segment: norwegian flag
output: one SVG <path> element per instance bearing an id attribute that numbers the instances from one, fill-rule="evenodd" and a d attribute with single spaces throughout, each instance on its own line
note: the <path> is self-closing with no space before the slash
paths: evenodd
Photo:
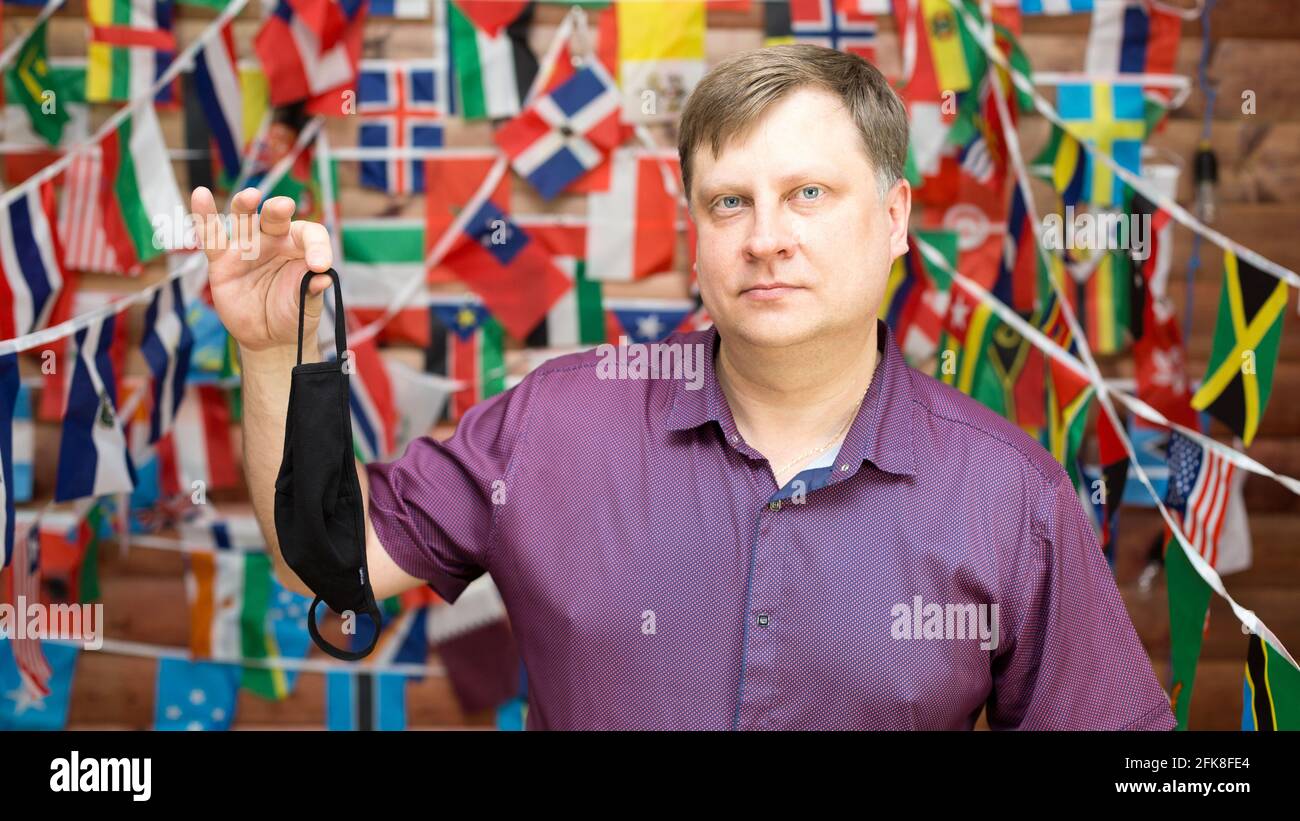
<path id="1" fill-rule="evenodd" d="M 859 0 L 790 0 L 791 33 L 798 42 L 813 43 L 860 56 L 874 64 L 877 29 L 875 14 L 864 8 L 873 9 L 870 4 L 864 4 Z M 889 13 L 887 6 L 882 13 Z"/>
<path id="2" fill-rule="evenodd" d="M 622 140 L 624 133 L 619 120 L 620 96 L 614 82 L 599 60 L 590 60 L 570 78 L 538 98 L 518 116 L 496 131 L 495 140 L 508 156 L 515 171 L 530 181 L 546 200 L 552 199 L 571 183 L 606 161 L 610 153 Z"/>
<path id="3" fill-rule="evenodd" d="M 423 157 L 399 155 L 397 151 L 410 148 L 438 148 L 444 143 L 443 119 L 446 111 L 438 90 L 442 87 L 434 62 L 403 62 L 374 60 L 362 62 L 357 85 L 357 111 L 361 118 L 358 133 L 361 148 L 395 149 L 394 155 L 383 159 L 365 159 L 360 162 L 360 180 L 363 185 L 396 194 L 424 192 Z"/>

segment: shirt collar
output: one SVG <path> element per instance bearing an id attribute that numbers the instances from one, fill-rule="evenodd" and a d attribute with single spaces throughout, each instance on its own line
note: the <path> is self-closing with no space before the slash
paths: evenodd
<path id="1" fill-rule="evenodd" d="M 916 458 L 913 428 L 913 406 L 914 390 L 910 370 L 892 332 L 883 320 L 877 319 L 877 345 L 880 356 L 865 398 L 848 432 L 832 470 L 832 482 L 850 477 L 866 461 L 889 473 L 916 476 Z M 717 326 L 710 326 L 699 340 L 704 346 L 703 378 L 701 388 L 691 390 L 683 380 L 673 380 L 674 399 L 664 425 L 670 430 L 689 430 L 716 421 L 729 442 L 744 454 L 757 458 L 763 458 L 740 440 L 730 409 L 716 377 L 714 359 L 719 341 Z"/>

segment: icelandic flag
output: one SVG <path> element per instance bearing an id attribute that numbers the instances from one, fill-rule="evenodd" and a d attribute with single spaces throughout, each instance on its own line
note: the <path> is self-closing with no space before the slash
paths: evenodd
<path id="1" fill-rule="evenodd" d="M 135 473 L 116 405 L 117 383 L 110 354 L 118 313 L 109 315 L 78 331 L 74 336 L 76 351 L 62 430 L 54 501 L 66 501 L 86 497 L 132 492 L 135 481 Z"/>
<path id="2" fill-rule="evenodd" d="M 358 133 L 359 147 L 379 149 L 423 149 L 440 147 L 444 144 L 443 118 L 446 112 L 439 94 L 441 86 L 433 62 L 404 62 L 375 60 L 362 62 L 357 84 L 357 112 L 361 118 Z M 424 191 L 424 157 L 399 155 L 393 156 L 382 159 L 365 159 L 360 162 L 360 178 L 363 185 L 396 194 Z"/>
<path id="3" fill-rule="evenodd" d="M 13 433 L 14 414 L 20 385 L 20 377 L 17 353 L 0 354 L 0 568 L 7 567 L 13 554 L 15 527 L 15 511 Z"/>
<path id="4" fill-rule="evenodd" d="M 514 170 L 529 181 L 549 201 L 571 183 L 605 161 L 609 153 L 621 142 L 623 131 L 620 125 L 620 95 L 613 81 L 599 60 L 590 60 L 570 78 L 534 101 L 532 105 L 497 131 L 494 139 L 510 158 Z"/>
<path id="5" fill-rule="evenodd" d="M 674 300 L 631 298 L 620 299 L 606 298 L 604 307 L 616 323 L 615 332 L 609 336 L 611 342 L 617 344 L 618 329 L 635 343 L 649 343 L 661 341 L 675 331 L 694 310 L 694 304 L 689 300 Z"/>
<path id="6" fill-rule="evenodd" d="M 195 89 L 223 170 L 233 178 L 239 176 L 243 127 L 243 100 L 230 23 L 220 31 L 220 36 L 209 39 L 195 56 L 193 71 Z"/>
<path id="7" fill-rule="evenodd" d="M 152 374 L 153 399 L 149 439 L 149 443 L 155 442 L 170 429 L 185 392 L 186 380 L 193 342 L 193 335 L 186 320 L 186 309 L 181 279 L 177 277 L 156 291 L 145 315 L 145 330 L 140 347 Z"/>
<path id="8" fill-rule="evenodd" d="M 49 321 L 64 283 L 60 248 L 55 230 L 53 181 L 48 181 L 42 184 L 27 186 L 26 190 L 0 208 L 0 339 L 11 339 L 44 327 Z"/>

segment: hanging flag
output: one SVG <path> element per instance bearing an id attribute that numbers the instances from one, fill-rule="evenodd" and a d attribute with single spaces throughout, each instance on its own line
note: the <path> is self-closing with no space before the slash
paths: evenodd
<path id="1" fill-rule="evenodd" d="M 326 724 L 328 730 L 404 730 L 407 725 L 405 689 L 411 677 L 404 674 L 373 672 L 372 668 L 379 665 L 404 664 L 423 664 L 427 661 L 428 643 L 426 635 L 427 606 L 404 612 L 395 620 L 385 625 L 375 649 L 364 664 L 356 665 L 353 670 L 326 673 Z M 358 624 L 358 629 L 352 638 L 353 646 L 360 647 L 369 642 L 375 626 L 367 620 Z"/>
<path id="2" fill-rule="evenodd" d="M 391 381 L 378 347 L 373 339 L 351 344 L 351 354 L 354 359 L 349 381 L 350 389 L 350 404 L 354 451 L 358 459 L 364 463 L 388 460 L 395 456 L 397 416 Z"/>
<path id="3" fill-rule="evenodd" d="M 618 67 L 617 82 L 623 93 L 621 111 L 625 123 L 675 122 L 684 107 L 687 98 L 706 73 L 705 52 L 706 4 L 701 0 L 648 0 L 641 2 L 616 4 L 618 39 Z"/>
<path id="4" fill-rule="evenodd" d="M 97 206 L 104 222 L 106 239 L 113 249 L 118 265 L 132 266 L 152 259 L 167 249 L 179 246 L 170 240 L 175 231 L 161 231 L 162 236 L 155 237 L 155 219 L 170 225 L 188 212 L 182 203 L 170 162 L 159 162 L 169 154 L 153 107 L 145 106 L 135 110 L 116 130 L 101 141 L 103 168 Z"/>
<path id="5" fill-rule="evenodd" d="M 1114 0 L 1094 6 L 1085 56 L 1085 73 L 1103 75 L 1119 73 L 1172 74 L 1181 32 L 1181 18 L 1176 14 L 1144 0 Z"/>
<path id="6" fill-rule="evenodd" d="M 789 25 L 792 41 L 811 43 L 857 55 L 874 63 L 877 31 L 876 13 L 889 13 L 887 2 L 881 11 L 862 9 L 856 0 L 789 0 L 788 5 Z"/>
<path id="7" fill-rule="evenodd" d="M 958 20 L 949 0 L 920 0 L 920 10 L 924 23 L 924 32 L 939 87 L 944 92 L 964 92 L 972 86 L 966 51 L 977 47 L 965 43 L 968 37 L 963 26 Z"/>
<path id="8" fill-rule="evenodd" d="M 168 658 L 159 658 L 156 678 L 154 730 L 220 731 L 229 730 L 235 719 L 240 672 L 238 667 L 231 664 Z"/>
<path id="9" fill-rule="evenodd" d="M 1078 463 L 1078 453 L 1087 422 L 1088 408 L 1094 392 L 1094 387 L 1088 379 L 1054 358 L 1049 358 L 1045 376 L 1047 387 L 1047 425 L 1045 431 L 1045 447 L 1067 471 L 1076 487 L 1081 487 L 1082 481 Z"/>
<path id="10" fill-rule="evenodd" d="M 1232 487 L 1235 466 L 1215 450 L 1204 448 L 1196 441 L 1174 430 L 1168 446 L 1170 477 L 1165 503 L 1180 514 L 1181 527 L 1188 540 L 1211 567 L 1217 566 L 1219 544 Z"/>
<path id="11" fill-rule="evenodd" d="M 40 532 L 40 517 L 45 508 L 16 511 L 14 523 L 15 534 L 11 568 L 9 572 L 8 601 L 16 605 L 20 600 L 32 603 L 44 603 L 45 599 L 41 589 Z M 39 637 L 27 634 L 0 642 L 0 646 L 12 646 L 12 653 L 17 665 L 17 678 L 20 685 L 6 692 L 13 698 L 42 699 L 51 695 L 54 672 L 44 651 L 46 643 Z"/>
<path id="12" fill-rule="evenodd" d="M 1088 158 L 1085 150 L 1076 138 L 1053 123 L 1048 143 L 1035 159 L 1032 166 L 1035 173 L 1052 184 L 1054 190 L 1060 195 L 1062 207 L 1078 205 L 1085 198 L 1085 187 Z"/>
<path id="13" fill-rule="evenodd" d="M 619 337 L 625 335 L 634 343 L 652 343 L 662 341 L 675 332 L 694 311 L 694 303 L 690 300 L 642 298 L 617 298 L 607 297 L 604 302 L 608 320 L 607 338 L 611 344 L 620 344 Z"/>
<path id="14" fill-rule="evenodd" d="M 59 204 L 58 221 L 58 233 L 64 252 L 63 264 L 67 270 L 120 274 L 134 276 L 142 272 L 144 267 L 136 259 L 130 267 L 119 266 L 116 255 L 108 241 L 99 204 L 99 192 L 102 175 L 102 153 L 96 148 L 76 153 L 64 172 L 64 194 Z"/>
<path id="15" fill-rule="evenodd" d="M 109 315 L 76 332 L 72 372 L 61 438 L 55 494 L 55 502 L 114 493 L 129 493 L 134 486 L 135 472 L 127 449 L 124 430 L 117 411 L 117 381 L 109 350 L 120 314 Z"/>
<path id="16" fill-rule="evenodd" d="M 222 170 L 233 179 L 239 175 L 244 142 L 243 101 L 232 33 L 232 23 L 227 23 L 216 37 L 209 38 L 195 56 L 192 78 L 193 89 L 205 118 L 207 129 Z"/>
<path id="17" fill-rule="evenodd" d="M 80 647 L 74 644 L 44 643 L 43 650 L 49 663 L 50 675 L 47 683 L 48 689 L 44 694 L 31 693 L 24 685 L 24 674 L 16 659 L 19 641 L 0 641 L 0 731 L 34 730 L 53 731 L 66 729 L 71 693 Z"/>
<path id="18" fill-rule="evenodd" d="M 17 401 L 21 383 L 17 353 L 0 354 L 0 570 L 8 566 L 13 555 L 15 534 L 16 470 L 16 457 L 14 445 L 17 410 Z"/>
<path id="19" fill-rule="evenodd" d="M 362 62 L 357 84 L 357 112 L 361 118 L 358 130 L 358 141 L 361 148 L 393 150 L 394 156 L 381 159 L 365 159 L 360 162 L 360 178 L 362 185 L 395 194 L 425 191 L 424 157 L 398 155 L 402 150 L 435 148 L 443 145 L 446 104 L 440 97 L 435 65 L 430 61 L 412 61 L 368 60 Z"/>
<path id="20" fill-rule="evenodd" d="M 425 254 L 425 230 L 421 220 L 380 218 L 376 219 L 346 219 L 341 222 L 339 232 L 342 250 L 342 260 L 338 267 L 347 312 L 358 326 L 363 326 L 380 318 L 388 307 L 399 295 L 404 284 L 423 278 Z M 423 348 L 429 344 L 428 310 L 423 299 L 418 296 L 405 304 L 378 333 L 376 340 L 380 343 L 404 342 Z"/>
<path id="21" fill-rule="evenodd" d="M 909 243 L 909 251 L 893 261 L 882 304 L 889 306 L 883 315 L 893 331 L 903 353 L 910 363 L 918 367 L 925 367 L 938 352 L 944 319 L 948 311 L 951 282 L 951 276 L 939 266 L 928 264 L 914 241 Z M 942 255 L 953 270 L 957 269 L 959 240 L 956 232 L 947 230 L 916 229 L 913 233 L 915 239 L 927 243 Z"/>
<path id="22" fill-rule="evenodd" d="M 1020 0 L 1021 12 L 1026 15 L 1061 15 L 1088 12 L 1094 9 L 1094 0 Z"/>
<path id="23" fill-rule="evenodd" d="M 601 283 L 587 276 L 587 264 L 584 257 L 589 227 L 554 224 L 526 224 L 525 228 L 549 249 L 556 265 L 572 283 L 571 289 L 562 296 L 524 342 L 527 348 L 561 348 L 594 345 L 606 342 L 606 325 Z"/>
<path id="24" fill-rule="evenodd" d="M 147 95 L 175 57 L 177 45 L 173 30 L 174 4 L 169 0 L 93 0 L 87 4 L 90 32 L 88 51 L 86 99 L 91 102 L 130 101 Z M 154 100 L 159 106 L 176 103 L 174 82 L 161 87 Z"/>
<path id="25" fill-rule="evenodd" d="M 61 252 L 54 229 L 54 189 L 52 180 L 38 185 L 29 185 L 0 210 L 0 338 L 11 339 L 48 326 L 64 284 L 64 273 L 60 262 Z"/>
<path id="26" fill-rule="evenodd" d="M 1192 566 L 1179 542 L 1166 527 L 1165 556 L 1165 573 L 1170 615 L 1170 676 L 1169 695 L 1178 730 L 1188 730 L 1188 720 L 1195 676 L 1205 633 L 1208 627 L 1209 607 L 1212 591 Z"/>
<path id="27" fill-rule="evenodd" d="M 554 264 L 548 252 L 489 199 L 483 202 L 463 226 L 457 238 L 442 261 L 462 281 L 481 298 L 494 317 L 514 339 L 523 340 L 569 288 L 569 282 Z"/>
<path id="28" fill-rule="evenodd" d="M 1100 542 L 1105 555 L 1113 570 L 1118 542 L 1118 519 L 1130 466 L 1130 458 L 1108 414 L 1100 410 L 1097 415 L 1098 444 L 1102 478 L 1101 497 L 1098 504 L 1101 529 Z"/>
<path id="29" fill-rule="evenodd" d="M 503 328 L 480 301 L 468 296 L 439 296 L 431 298 L 429 316 L 431 324 L 430 344 L 425 357 L 425 370 L 463 383 L 464 387 L 454 392 L 447 409 L 448 421 L 457 422 L 475 403 L 504 391 L 506 372 Z"/>
<path id="30" fill-rule="evenodd" d="M 186 307 L 181 278 L 177 277 L 157 290 L 146 312 L 141 349 L 152 374 L 153 396 L 149 443 L 153 443 L 171 429 L 175 415 L 185 394 L 186 380 L 193 342 L 193 337 L 186 319 Z"/>
<path id="31" fill-rule="evenodd" d="M 1127 238 L 1121 237 L 1104 240 L 1104 249 L 1091 252 L 1098 257 L 1075 261 L 1071 265 L 1073 288 L 1067 290 L 1071 307 L 1079 317 L 1090 345 L 1095 353 L 1106 355 L 1122 352 L 1126 343 L 1125 332 L 1130 325 L 1132 285 L 1131 262 L 1127 250 L 1109 250 L 1114 248 L 1127 249 Z M 1120 226 L 1123 233 L 1128 222 L 1122 220 Z M 1084 277 L 1081 281 L 1073 277 Z"/>
<path id="32" fill-rule="evenodd" d="M 993 331 L 999 323 L 989 304 L 958 280 L 951 284 L 948 310 L 944 321 L 937 377 L 946 384 L 951 385 L 973 397 L 983 393 L 981 388 L 983 365 L 986 359 L 985 352 L 991 340 Z"/>
<path id="33" fill-rule="evenodd" d="M 1241 729 L 1255 731 L 1291 730 L 1300 729 L 1300 671 L 1257 634 L 1251 633 L 1249 637 L 1243 685 L 1243 709 Z"/>
<path id="34" fill-rule="evenodd" d="M 538 61 L 530 49 L 527 37 L 533 15 L 533 4 L 529 3 L 515 19 L 494 35 L 490 35 L 478 28 L 455 3 L 446 5 L 451 72 L 450 87 L 454 96 L 450 111 L 467 121 L 500 119 L 518 114 L 538 71 Z"/>
<path id="35" fill-rule="evenodd" d="M 451 379 L 420 371 L 392 358 L 385 358 L 384 362 L 393 387 L 394 403 L 399 413 L 395 439 L 395 452 L 402 453 L 411 440 L 430 433 L 439 419 L 443 418 L 447 410 L 448 401 L 458 384 Z"/>
<path id="36" fill-rule="evenodd" d="M 1192 408 L 1205 411 L 1227 426 L 1249 446 L 1257 433 L 1260 421 L 1270 397 L 1289 289 L 1284 281 L 1241 261 L 1231 249 L 1224 249 L 1224 282 L 1221 293 L 1209 366 L 1200 386 L 1191 399 Z"/>
<path id="37" fill-rule="evenodd" d="M 426 193 L 425 212 L 425 255 L 431 252 L 462 210 L 466 207 L 497 161 L 495 157 L 439 157 L 428 159 L 425 164 Z M 511 181 L 508 174 L 503 174 L 490 198 L 497 208 L 506 212 L 510 210 Z M 428 275 L 428 283 L 457 282 L 456 274 L 444 264 L 438 264 Z"/>
<path id="38" fill-rule="evenodd" d="M 1141 174 L 1141 145 L 1147 134 L 1146 107 L 1140 86 L 1096 82 L 1092 83 L 1062 83 L 1057 86 L 1057 106 L 1060 116 L 1075 137 L 1083 139 L 1097 151 L 1109 156 L 1121 167 L 1137 175 Z M 1089 156 L 1085 168 L 1082 198 L 1095 205 L 1123 207 L 1123 187 L 1116 183 L 1115 175 L 1106 164 Z"/>
<path id="39" fill-rule="evenodd" d="M 35 122 L 29 114 L 30 85 L 22 86 L 16 69 L 0 73 L 0 141 L 5 145 L 4 180 L 10 188 L 16 187 L 59 158 L 63 153 L 62 149 L 85 142 L 89 134 L 89 107 L 85 98 L 86 62 L 84 58 L 46 58 L 44 80 L 39 83 L 40 88 L 54 92 L 55 96 L 46 100 L 37 98 L 38 113 L 46 101 L 56 109 L 48 114 L 39 114 L 43 121 L 57 119 L 60 113 L 66 115 L 55 146 L 35 126 L 46 124 Z"/>
<path id="40" fill-rule="evenodd" d="M 367 0 L 279 0 L 254 38 L 254 47 L 269 82 L 271 105 L 278 107 L 305 100 L 307 113 L 335 115 L 350 113 L 351 105 L 345 93 L 353 90 L 357 76 Z"/>
<path id="41" fill-rule="evenodd" d="M 1165 297 L 1148 299 L 1144 324 L 1145 332 L 1135 343 L 1133 349 L 1138 398 L 1150 405 L 1171 421 L 1192 429 L 1199 429 L 1197 415 L 1191 405 L 1192 393 L 1190 380 L 1185 371 L 1186 355 L 1181 336 L 1181 327 L 1174 305 Z"/>
<path id="42" fill-rule="evenodd" d="M 530 4 L 527 0 L 452 0 L 453 4 L 480 30 L 489 36 L 496 36 L 511 23 L 518 19 Z"/>
<path id="43" fill-rule="evenodd" d="M 427 19 L 430 15 L 430 9 L 429 0 L 370 0 L 368 14 L 373 17 L 388 17 L 402 19 Z"/>
<path id="44" fill-rule="evenodd" d="M 234 487 L 240 485 L 240 472 L 235 460 L 235 450 L 231 434 L 231 415 L 225 389 L 217 385 L 188 384 L 176 412 L 170 432 L 157 440 L 161 474 L 160 479 L 163 492 L 170 495 L 180 492 L 191 493 L 198 482 L 205 491 Z"/>
<path id="45" fill-rule="evenodd" d="M 51 145 L 59 144 L 65 125 L 70 119 L 66 101 L 71 97 L 59 82 L 59 77 L 51 72 L 48 58 L 47 37 L 47 21 L 43 20 L 30 34 L 14 59 L 14 64 L 6 74 L 6 100 L 17 100 L 26 111 L 32 129 Z"/>
<path id="46" fill-rule="evenodd" d="M 33 498 L 34 476 L 35 436 L 32 407 L 31 387 L 20 382 L 18 388 L 12 411 L 12 448 L 10 452 L 13 474 L 8 488 L 14 502 L 28 502 Z M 4 424 L 3 417 L 0 417 L 0 425 Z M 4 431 L 0 428 L 0 436 L 4 435 Z M 0 364 L 0 373 L 5 367 Z M 0 403 L 4 396 L 0 393 Z"/>
<path id="47" fill-rule="evenodd" d="M 619 148 L 613 152 L 611 182 L 608 191 L 592 193 L 587 198 L 587 228 L 585 256 L 589 278 L 604 281 L 630 281 L 672 269 L 676 238 L 677 201 L 665 185 L 664 174 L 679 174 L 676 157 L 670 160 L 647 156 L 634 148 Z"/>
<path id="48" fill-rule="evenodd" d="M 619 97 L 614 82 L 599 60 L 590 60 L 567 80 L 549 92 L 538 95 L 524 111 L 496 131 L 494 139 L 510 159 L 512 168 L 529 182 L 547 200 L 552 199 L 570 184 L 604 162 L 624 136 L 619 117 Z"/>

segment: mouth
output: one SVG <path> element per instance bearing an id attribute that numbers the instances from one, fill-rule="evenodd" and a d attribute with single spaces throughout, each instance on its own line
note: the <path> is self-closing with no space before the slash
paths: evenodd
<path id="1" fill-rule="evenodd" d="M 756 286 L 743 290 L 740 295 L 746 298 L 762 301 L 767 301 L 779 299 L 798 290 L 802 290 L 801 286 L 796 286 L 780 282 Z"/>

